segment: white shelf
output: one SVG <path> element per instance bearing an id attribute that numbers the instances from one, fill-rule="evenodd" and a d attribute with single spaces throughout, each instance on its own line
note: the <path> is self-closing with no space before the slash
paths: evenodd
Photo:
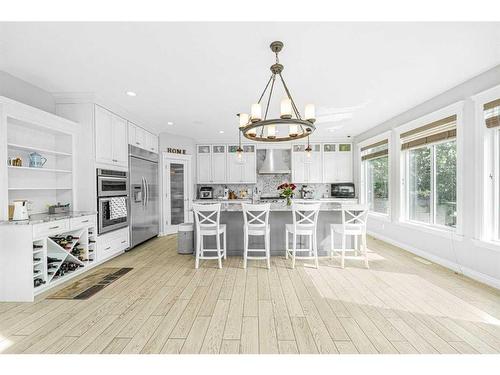
<path id="1" fill-rule="evenodd" d="M 9 191 L 13 191 L 20 190 L 18 191 L 27 190 L 72 190 L 72 188 L 70 187 L 17 187 L 13 188 L 8 188 Z"/>
<path id="2" fill-rule="evenodd" d="M 47 149 L 40 148 L 29 146 L 11 143 L 8 143 L 8 147 L 14 149 L 29 151 L 35 151 L 41 153 L 56 155 L 63 156 L 72 156 L 72 154 L 71 153 L 63 152 Z"/>
<path id="3" fill-rule="evenodd" d="M 73 172 L 70 170 L 64 170 L 58 169 L 44 168 L 26 167 L 8 166 L 9 170 L 26 170 L 44 172 L 48 172 L 63 173 L 70 174 Z"/>

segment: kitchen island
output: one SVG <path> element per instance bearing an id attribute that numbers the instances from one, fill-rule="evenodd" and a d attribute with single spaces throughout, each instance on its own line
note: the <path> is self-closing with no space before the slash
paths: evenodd
<path id="1" fill-rule="evenodd" d="M 341 224 L 341 204 L 353 204 L 357 203 L 357 199 L 341 200 L 324 199 L 320 200 L 307 200 L 308 203 L 321 203 L 317 227 L 318 251 L 319 256 L 328 254 L 330 247 L 330 224 Z M 243 230 L 244 222 L 241 201 L 221 201 L 221 209 L 220 224 L 226 224 L 227 248 L 228 255 L 243 255 Z M 285 224 L 293 224 L 292 209 L 283 201 L 271 203 L 269 222 L 271 230 L 271 255 L 285 255 Z M 249 236 L 249 248 L 263 248 L 263 237 Z M 205 247 L 210 249 L 215 248 L 215 237 L 205 237 Z M 308 246 L 307 238 L 299 236 L 297 243 L 297 248 L 302 248 Z M 340 237 L 335 238 L 335 247 L 340 248 Z M 296 202 L 304 202 L 304 200 L 293 200 Z M 348 238 L 347 247 L 351 246 Z M 215 200 L 210 202 L 215 204 Z"/>

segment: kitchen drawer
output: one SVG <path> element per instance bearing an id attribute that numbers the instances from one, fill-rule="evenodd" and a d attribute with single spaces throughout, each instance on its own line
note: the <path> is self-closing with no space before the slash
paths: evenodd
<path id="1" fill-rule="evenodd" d="M 39 224 L 33 225 L 33 238 L 36 239 L 47 236 L 60 233 L 64 231 L 69 230 L 69 220 L 65 219 L 66 220 L 59 220 L 46 223 Z"/>
<path id="2" fill-rule="evenodd" d="M 89 227 L 95 225 L 95 216 L 93 215 L 89 215 L 87 216 L 83 216 L 75 218 L 70 219 L 70 228 L 71 230 L 76 229 L 87 227 Z"/>
<path id="3" fill-rule="evenodd" d="M 129 235 L 129 228 L 122 228 L 124 229 L 117 230 L 110 233 L 99 236 L 97 240 L 97 253 L 98 261 L 104 260 L 112 256 L 125 250 L 130 246 Z"/>

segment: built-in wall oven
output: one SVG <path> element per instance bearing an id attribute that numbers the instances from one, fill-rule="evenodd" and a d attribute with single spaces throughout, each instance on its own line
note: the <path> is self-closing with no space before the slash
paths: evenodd
<path id="1" fill-rule="evenodd" d="M 97 169 L 97 192 L 98 200 L 97 204 L 98 210 L 98 233 L 100 234 L 112 231 L 120 228 L 127 227 L 129 223 L 128 202 L 128 191 L 127 172 L 102 169 Z"/>

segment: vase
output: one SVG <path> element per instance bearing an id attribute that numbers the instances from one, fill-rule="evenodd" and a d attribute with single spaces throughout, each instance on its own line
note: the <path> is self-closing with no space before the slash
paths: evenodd
<path id="1" fill-rule="evenodd" d="M 290 197 L 286 197 L 286 202 L 287 206 L 291 206 L 292 202 Z"/>

